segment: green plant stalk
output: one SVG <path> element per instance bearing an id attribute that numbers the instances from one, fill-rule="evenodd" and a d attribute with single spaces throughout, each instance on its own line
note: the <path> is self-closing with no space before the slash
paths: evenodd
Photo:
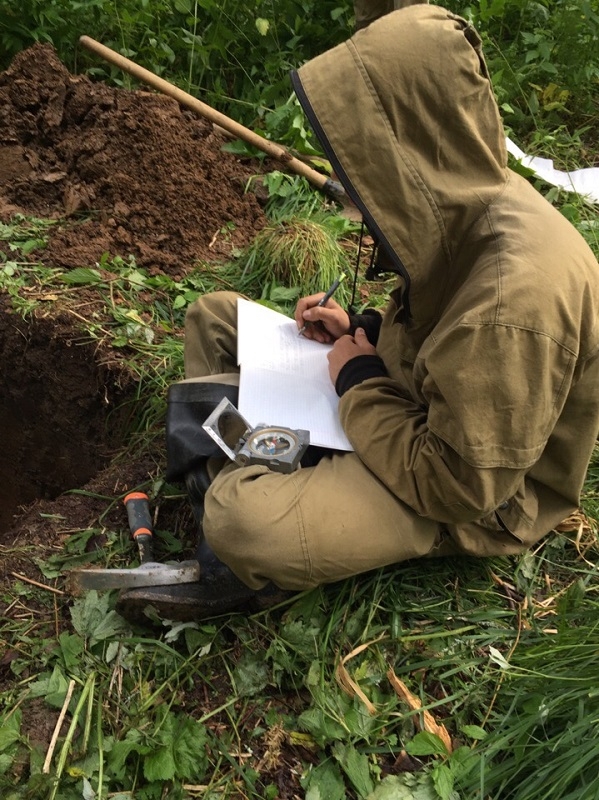
<path id="1" fill-rule="evenodd" d="M 98 775 L 97 800 L 102 800 L 103 787 L 104 767 L 103 733 L 102 724 L 102 696 L 99 694 L 96 710 L 96 730 L 97 740 L 98 762 Z"/>
<path id="2" fill-rule="evenodd" d="M 95 684 L 96 677 L 95 672 L 91 672 L 87 679 L 78 702 L 60 753 L 52 792 L 50 800 L 55 800 L 60 783 L 60 780 L 65 767 L 81 712 L 92 689 Z"/>
<path id="3" fill-rule="evenodd" d="M 86 714 L 85 725 L 83 734 L 82 753 L 86 754 L 91 731 L 93 707 L 95 690 L 95 680 L 91 685 L 89 690 Z"/>

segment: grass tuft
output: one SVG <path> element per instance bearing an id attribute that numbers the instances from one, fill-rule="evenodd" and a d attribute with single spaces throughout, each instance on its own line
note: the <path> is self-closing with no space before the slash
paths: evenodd
<path id="1" fill-rule="evenodd" d="M 323 214 L 312 216 L 298 214 L 270 222 L 257 235 L 250 245 L 243 251 L 234 265 L 238 276 L 237 283 L 239 290 L 245 293 L 273 285 L 280 285 L 297 290 L 297 298 L 326 290 L 340 274 L 350 275 L 351 266 L 347 250 L 340 245 L 339 236 L 345 226 L 339 226 L 339 219 Z M 347 301 L 347 290 L 342 284 L 336 297 L 341 304 Z"/>

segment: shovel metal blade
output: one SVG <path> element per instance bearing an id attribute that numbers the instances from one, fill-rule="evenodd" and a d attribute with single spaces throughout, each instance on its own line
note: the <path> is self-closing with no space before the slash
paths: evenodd
<path id="1" fill-rule="evenodd" d="M 70 578 L 79 589 L 86 590 L 103 590 L 132 588 L 150 586 L 159 586 L 198 582 L 200 577 L 199 561 L 191 560 L 172 564 L 166 564 L 154 562 L 149 562 L 134 568 L 82 569 L 72 570 L 69 574 Z"/>

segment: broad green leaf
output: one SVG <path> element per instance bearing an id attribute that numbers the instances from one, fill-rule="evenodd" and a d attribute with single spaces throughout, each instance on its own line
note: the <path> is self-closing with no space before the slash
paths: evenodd
<path id="1" fill-rule="evenodd" d="M 142 271 L 134 270 L 126 274 L 126 278 L 129 283 L 134 287 L 142 288 L 146 286 L 148 282 L 147 276 Z"/>
<path id="2" fill-rule="evenodd" d="M 536 558 L 532 552 L 528 551 L 521 556 L 518 563 L 518 573 L 528 580 L 532 579 L 534 577 L 536 570 Z"/>
<path id="3" fill-rule="evenodd" d="M 198 721 L 183 715 L 178 715 L 175 721 L 173 735 L 173 750 L 176 767 L 176 777 L 183 780 L 189 780 L 200 781 L 204 779 L 208 764 L 208 759 L 206 750 L 207 736 L 205 727 Z"/>
<path id="4" fill-rule="evenodd" d="M 450 768 L 445 764 L 437 764 L 433 769 L 431 773 L 432 779 L 436 790 L 441 800 L 454 800 L 453 785 L 454 787 L 454 776 Z"/>
<path id="5" fill-rule="evenodd" d="M 481 758 L 480 754 L 468 746 L 462 746 L 453 751 L 446 763 L 450 769 L 454 779 L 460 780 L 479 764 Z"/>
<path id="6" fill-rule="evenodd" d="M 90 268 L 76 268 L 61 275 L 60 280 L 65 283 L 70 284 L 95 284 L 102 283 L 104 280 L 101 275 L 97 270 Z"/>
<path id="7" fill-rule="evenodd" d="M 330 761 L 325 761 L 309 771 L 306 777 L 302 781 L 302 785 L 306 789 L 305 800 L 345 800 L 347 795 L 344 782 L 338 766 Z"/>
<path id="8" fill-rule="evenodd" d="M 99 594 L 93 590 L 86 593 L 84 597 L 75 601 L 70 611 L 73 625 L 77 633 L 86 638 L 92 637 L 96 628 L 100 625 L 104 618 L 108 614 L 110 599 L 108 593 Z"/>
<path id="9" fill-rule="evenodd" d="M 172 643 L 177 641 L 182 633 L 189 629 L 189 628 L 198 630 L 198 623 L 194 622 L 175 622 L 171 627 L 164 635 L 165 642 Z"/>
<path id="10" fill-rule="evenodd" d="M 33 682 L 29 686 L 32 697 L 44 697 L 47 702 L 54 707 L 61 708 L 65 699 L 69 683 L 59 666 L 55 665 L 52 674 L 49 676 Z"/>
<path id="11" fill-rule="evenodd" d="M 33 239 L 24 242 L 19 245 L 19 248 L 24 255 L 28 254 L 34 250 L 45 245 L 44 241 L 40 239 Z"/>
<path id="12" fill-rule="evenodd" d="M 410 755 L 417 756 L 437 755 L 448 756 L 447 749 L 439 736 L 426 731 L 421 731 L 415 735 L 411 741 L 407 743 L 406 750 Z"/>
<path id="13" fill-rule="evenodd" d="M 356 698 L 354 698 L 352 706 L 348 708 L 344 716 L 344 721 L 347 726 L 353 735 L 363 738 L 368 739 L 370 733 L 376 730 L 378 726 L 377 717 L 369 713 L 364 704 Z"/>
<path id="14" fill-rule="evenodd" d="M 144 759 L 144 775 L 147 781 L 170 781 L 175 777 L 176 767 L 172 749 L 169 747 L 162 747 L 150 753 Z"/>
<path id="15" fill-rule="evenodd" d="M 234 682 L 239 696 L 248 696 L 256 694 L 263 690 L 268 685 L 269 679 L 269 670 L 261 655 L 248 652 L 242 655 L 235 668 L 233 675 Z"/>
<path id="16" fill-rule="evenodd" d="M 415 774 L 408 773 L 398 776 L 388 776 L 382 780 L 372 793 L 368 796 L 367 800 L 439 800 L 439 798 L 429 773 Z"/>
<path id="17" fill-rule="evenodd" d="M 318 686 L 321 680 L 321 666 L 319 661 L 314 660 L 311 663 L 304 681 L 307 687 L 314 687 Z"/>
<path id="18" fill-rule="evenodd" d="M 83 783 L 82 794 L 83 800 L 95 800 L 96 796 L 96 792 L 93 789 L 89 780 L 85 777 L 83 777 Z"/>
<path id="19" fill-rule="evenodd" d="M 149 752 L 150 748 L 141 741 L 141 735 L 138 730 L 134 729 L 127 732 L 125 739 L 114 742 L 108 753 L 108 762 L 117 777 L 124 777 L 125 765 L 128 758 L 132 753 L 143 755 Z"/>
<path id="20" fill-rule="evenodd" d="M 18 741 L 20 733 L 21 713 L 20 709 L 16 709 L 18 710 L 6 719 L 2 720 L 0 728 L 0 752 L 5 750 L 17 741 Z"/>
<path id="21" fill-rule="evenodd" d="M 344 745 L 337 741 L 333 748 L 333 755 L 337 759 L 348 778 L 360 797 L 365 798 L 373 791 L 374 787 L 370 773 L 368 757 L 360 752 L 352 745 Z"/>
<path id="22" fill-rule="evenodd" d="M 112 638 L 121 634 L 129 630 L 129 624 L 113 610 L 108 612 L 94 629 L 92 635 L 93 641 L 100 641 Z"/>
<path id="23" fill-rule="evenodd" d="M 461 729 L 462 733 L 463 733 L 470 738 L 477 740 L 481 740 L 487 737 L 487 732 L 481 727 L 477 725 L 464 725 Z"/>
<path id="24" fill-rule="evenodd" d="M 83 641 L 80 636 L 68 633 L 67 631 L 63 631 L 59 636 L 59 640 L 60 651 L 64 666 L 67 672 L 72 672 L 76 670 L 80 662 L 80 658 L 83 651 Z"/>
<path id="25" fill-rule="evenodd" d="M 104 659 L 107 664 L 110 664 L 118 654 L 122 644 L 118 641 L 111 641 L 108 645 L 104 654 Z M 127 650 L 125 648 L 122 654 L 126 654 Z"/>
<path id="26" fill-rule="evenodd" d="M 160 744 L 147 754 L 144 760 L 144 775 L 148 781 L 167 781 L 175 778 L 198 781 L 203 779 L 207 765 L 206 742 L 206 732 L 204 726 L 192 718 L 165 711 L 160 725 L 154 737 Z"/>
<path id="27" fill-rule="evenodd" d="M 300 292 L 299 288 L 295 287 L 274 286 L 271 291 L 269 299 L 274 302 L 283 302 L 298 299 Z"/>
<path id="28" fill-rule="evenodd" d="M 195 653 L 196 658 L 200 659 L 209 654 L 212 651 L 213 641 L 206 641 L 206 636 L 205 632 L 193 629 L 187 628 L 184 633 L 185 643 L 189 654 Z"/>
<path id="29" fill-rule="evenodd" d="M 301 729 L 308 731 L 319 745 L 323 747 L 335 740 L 341 740 L 346 738 L 348 734 L 344 727 L 318 707 L 311 707 L 300 715 L 298 719 L 298 724 Z"/>
<path id="30" fill-rule="evenodd" d="M 0 753 L 0 775 L 4 775 L 11 767 L 15 756 L 8 753 Z M 16 794 L 11 796 L 16 800 L 20 796 Z M 6 797 L 5 800 L 9 800 Z M 3 794 L 3 798 L 5 797 Z M 10 795 L 7 797 L 11 797 Z"/>

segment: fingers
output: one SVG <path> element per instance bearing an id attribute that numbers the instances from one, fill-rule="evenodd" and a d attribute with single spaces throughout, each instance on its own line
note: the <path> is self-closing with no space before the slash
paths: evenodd
<path id="1" fill-rule="evenodd" d="M 312 322 L 304 321 L 304 328 L 302 332 L 303 337 L 325 344 L 329 344 L 333 342 L 334 338 L 321 321 Z"/>
<path id="2" fill-rule="evenodd" d="M 366 333 L 363 328 L 357 328 L 354 337 L 354 341 L 357 347 L 361 354 L 376 354 L 376 349 L 369 341 L 367 337 Z"/>
<path id="3" fill-rule="evenodd" d="M 377 355 L 376 348 L 368 340 L 364 329 L 358 328 L 355 332 L 354 336 L 349 335 L 343 335 L 337 339 L 331 351 L 326 355 L 329 363 L 329 373 L 332 383 L 335 384 L 340 371 L 350 360 L 359 356 L 368 355 Z"/>
<path id="4" fill-rule="evenodd" d="M 316 294 L 301 298 L 297 303 L 294 316 L 299 328 L 305 323 L 304 314 L 307 310 L 317 305 L 324 295 L 324 291 Z"/>
<path id="5" fill-rule="evenodd" d="M 306 324 L 305 336 L 320 342 L 329 343 L 348 333 L 350 329 L 350 321 L 348 313 L 332 298 L 323 306 L 317 305 L 325 294 L 319 293 L 302 299 L 298 302 L 295 313 L 295 319 L 299 330 Z"/>

